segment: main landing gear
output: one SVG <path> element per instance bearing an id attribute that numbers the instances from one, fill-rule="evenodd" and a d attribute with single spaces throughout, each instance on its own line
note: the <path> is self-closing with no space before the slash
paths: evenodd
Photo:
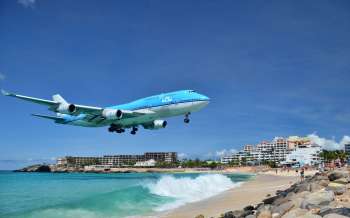
<path id="1" fill-rule="evenodd" d="M 185 114 L 184 124 L 185 123 L 189 123 L 190 121 L 189 117 L 190 113 L 189 113 Z"/>
<path id="2" fill-rule="evenodd" d="M 111 125 L 108 129 L 109 132 L 124 133 L 125 131 L 125 129 L 121 128 L 114 124 L 111 124 Z M 135 135 L 138 130 L 138 128 L 136 127 L 132 127 L 132 129 L 130 133 L 133 135 Z"/>
<path id="3" fill-rule="evenodd" d="M 132 131 L 130 133 L 133 135 L 135 135 L 138 130 L 138 128 L 136 127 L 132 127 Z"/>

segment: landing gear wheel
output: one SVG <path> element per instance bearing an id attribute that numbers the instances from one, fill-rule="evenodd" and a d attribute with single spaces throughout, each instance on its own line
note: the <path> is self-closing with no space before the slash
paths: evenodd
<path id="1" fill-rule="evenodd" d="M 114 128 L 110 127 L 108 129 L 109 132 L 114 132 Z"/>
<path id="2" fill-rule="evenodd" d="M 185 114 L 185 118 L 184 121 L 185 123 L 189 123 L 190 121 L 189 117 L 190 113 L 186 113 L 188 114 Z"/>
<path id="3" fill-rule="evenodd" d="M 118 129 L 117 128 L 116 133 L 122 133 L 123 132 L 122 129 Z"/>
<path id="4" fill-rule="evenodd" d="M 130 133 L 133 135 L 137 134 L 136 133 L 136 131 L 132 130 Z"/>

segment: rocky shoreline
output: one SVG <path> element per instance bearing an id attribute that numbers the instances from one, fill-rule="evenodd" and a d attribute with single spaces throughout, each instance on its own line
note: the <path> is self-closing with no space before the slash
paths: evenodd
<path id="1" fill-rule="evenodd" d="M 294 217 L 303 218 L 339 218 L 350 217 L 350 174 L 348 169 L 345 168 L 337 170 L 317 173 L 313 176 L 306 177 L 305 180 L 294 184 L 289 188 L 285 190 L 281 190 L 277 191 L 275 196 L 269 196 L 257 205 L 251 205 L 247 206 L 242 210 L 229 211 L 218 217 L 223 218 L 296 218 Z M 195 217 L 198 218 L 204 218 L 203 214 Z"/>

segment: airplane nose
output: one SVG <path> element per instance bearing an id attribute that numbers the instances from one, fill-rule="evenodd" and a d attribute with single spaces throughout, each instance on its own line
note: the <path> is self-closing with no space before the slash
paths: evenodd
<path id="1" fill-rule="evenodd" d="M 201 99 L 206 101 L 210 101 L 210 98 L 204 95 L 201 95 Z"/>

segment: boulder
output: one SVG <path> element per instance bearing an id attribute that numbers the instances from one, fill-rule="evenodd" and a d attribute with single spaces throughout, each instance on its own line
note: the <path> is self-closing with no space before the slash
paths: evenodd
<path id="1" fill-rule="evenodd" d="M 334 214 L 328 214 L 322 217 L 325 218 L 348 218 L 348 216 L 345 216 L 333 213 Z"/>
<path id="2" fill-rule="evenodd" d="M 255 212 L 252 210 L 243 210 L 245 211 L 241 210 L 236 210 L 232 212 L 233 217 L 236 218 L 244 218 L 249 215 L 253 214 Z"/>
<path id="3" fill-rule="evenodd" d="M 283 198 L 279 196 L 272 196 L 274 197 L 270 197 L 263 200 L 263 203 L 266 204 L 271 204 L 276 200 L 279 198 Z"/>
<path id="4" fill-rule="evenodd" d="M 348 184 L 348 179 L 346 178 L 339 178 L 341 179 L 337 179 L 332 182 L 336 183 L 345 185 Z"/>
<path id="5" fill-rule="evenodd" d="M 337 170 L 335 171 L 333 171 L 330 173 L 328 175 L 329 180 L 332 181 L 343 178 L 349 177 L 349 173 L 345 171 L 341 171 Z"/>
<path id="6" fill-rule="evenodd" d="M 324 186 L 322 186 L 319 184 L 315 183 L 311 183 L 310 186 L 310 192 L 315 192 L 320 190 L 324 188 Z"/>
<path id="7" fill-rule="evenodd" d="M 233 216 L 233 211 L 230 211 L 225 213 L 220 217 L 225 218 L 235 218 L 234 214 Z"/>
<path id="8" fill-rule="evenodd" d="M 305 214 L 298 217 L 296 218 L 322 218 L 322 217 L 316 214 L 313 214 L 313 213 L 309 211 L 310 212 L 308 212 Z"/>
<path id="9" fill-rule="evenodd" d="M 295 208 L 297 208 L 301 207 L 302 202 L 304 201 L 304 198 L 298 197 L 291 199 L 291 201 L 293 204 Z"/>
<path id="10" fill-rule="evenodd" d="M 323 210 L 320 211 L 320 215 L 324 217 L 331 214 L 336 214 L 341 216 L 342 217 L 346 216 L 350 216 L 350 208 L 347 208 L 344 207 L 340 208 L 331 208 Z"/>
<path id="11" fill-rule="evenodd" d="M 196 218 L 205 218 L 204 215 L 201 214 L 195 217 Z"/>
<path id="12" fill-rule="evenodd" d="M 310 191 L 310 184 L 305 182 L 304 182 L 300 184 L 295 188 L 294 192 L 295 190 L 295 193 L 299 193 L 305 191 Z"/>
<path id="13" fill-rule="evenodd" d="M 312 193 L 306 196 L 301 205 L 301 208 L 305 209 L 311 207 L 307 207 L 314 205 L 314 206 L 325 205 L 332 201 L 334 199 L 334 195 L 333 191 L 327 190 L 320 190 L 320 191 Z"/>
<path id="14" fill-rule="evenodd" d="M 257 218 L 272 218 L 272 214 L 270 210 L 261 210 L 263 211 L 259 211 L 257 215 Z"/>
<path id="15" fill-rule="evenodd" d="M 289 201 L 289 199 L 285 197 L 282 197 L 278 198 L 274 201 L 273 201 L 272 205 L 275 206 L 277 206 L 281 204 L 285 203 Z"/>
<path id="16" fill-rule="evenodd" d="M 247 206 L 242 210 L 246 211 L 249 211 L 254 210 L 254 206 L 250 205 L 248 206 Z"/>
<path id="17" fill-rule="evenodd" d="M 321 186 L 326 187 L 329 183 L 330 182 L 327 178 L 327 180 L 322 180 L 318 181 L 318 184 Z"/>
<path id="18" fill-rule="evenodd" d="M 340 195 L 346 192 L 346 185 L 334 182 L 330 182 L 327 187 L 326 190 L 330 190 L 334 192 L 335 193 L 333 194 Z"/>
<path id="19" fill-rule="evenodd" d="M 293 218 L 304 215 L 305 214 L 309 211 L 305 209 L 304 209 L 297 208 L 293 209 L 289 211 L 281 217 L 284 218 Z"/>
<path id="20" fill-rule="evenodd" d="M 295 196 L 296 198 L 299 197 L 304 198 L 308 195 L 312 193 L 308 191 L 304 191 L 304 192 L 297 193 Z"/>
<path id="21" fill-rule="evenodd" d="M 293 202 L 289 201 L 284 203 L 283 203 L 278 206 L 274 207 L 272 210 L 273 217 L 280 217 L 284 215 L 286 213 L 292 208 L 294 207 L 294 206 Z M 277 215 L 274 215 L 275 214 Z"/>

